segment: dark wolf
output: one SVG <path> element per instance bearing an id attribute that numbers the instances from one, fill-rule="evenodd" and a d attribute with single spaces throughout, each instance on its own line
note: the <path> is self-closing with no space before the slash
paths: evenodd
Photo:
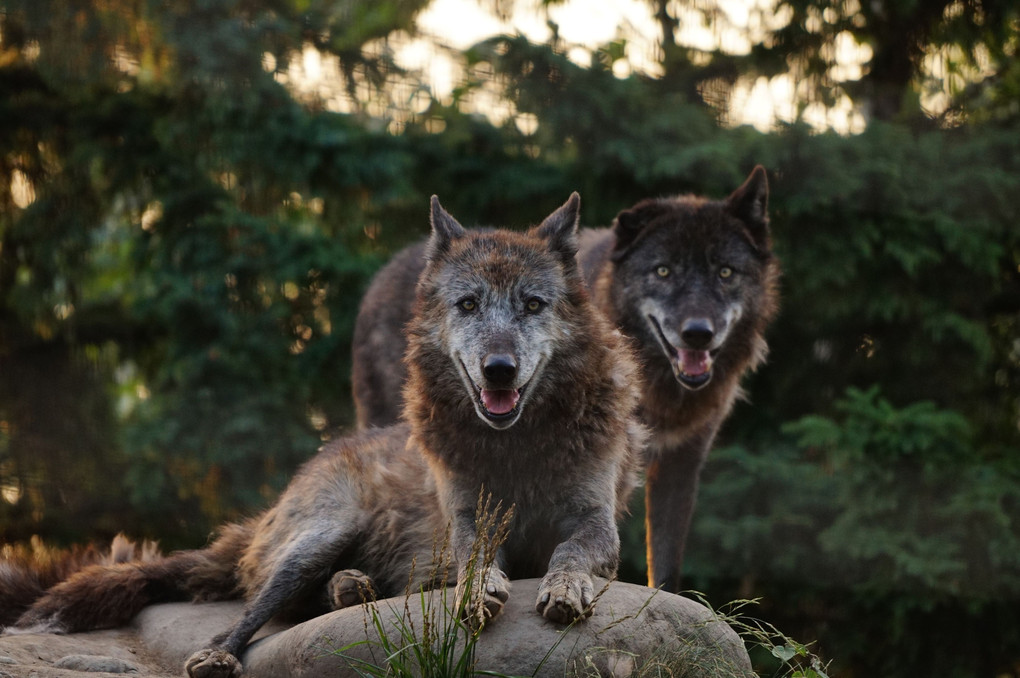
<path id="1" fill-rule="evenodd" d="M 636 461 L 644 442 L 644 430 L 637 419 L 636 364 L 625 340 L 590 304 L 575 258 L 579 200 L 576 195 L 527 234 L 501 230 L 469 234 L 432 199 L 432 228 L 408 336 L 405 423 L 330 442 L 298 472 L 275 506 L 258 518 L 225 527 L 209 548 L 174 553 L 156 562 L 85 569 L 53 588 L 21 617 L 18 627 L 70 632 L 124 624 L 147 603 L 190 597 L 203 600 L 243 596 L 249 602 L 240 621 L 185 664 L 190 677 L 239 675 L 238 656 L 257 629 L 273 616 L 286 611 L 309 614 L 358 603 L 365 588 L 382 597 L 401 594 L 416 568 L 428 574 L 436 538 L 450 528 L 450 550 L 457 566 L 457 598 L 470 597 L 474 624 L 498 615 L 509 595 L 509 578 L 542 577 L 535 610 L 562 624 L 588 615 L 594 596 L 592 576 L 613 576 L 617 565 L 619 541 L 615 523 L 636 481 Z M 476 533 L 476 505 L 483 490 L 503 506 L 515 507 L 505 540 L 469 578 L 468 566 Z M 414 586 L 438 583 L 429 577 Z"/>
<path id="2" fill-rule="evenodd" d="M 767 350 L 763 332 L 777 311 L 779 266 L 772 252 L 767 212 L 768 186 L 765 170 L 758 165 L 742 185 L 723 201 L 687 196 L 646 200 L 618 214 L 612 227 L 581 232 L 579 262 L 596 306 L 637 343 L 643 388 L 640 412 L 652 435 L 643 457 L 646 474 L 646 535 L 649 585 L 679 591 L 685 543 L 695 504 L 700 472 L 717 432 L 741 394 L 741 376 L 761 363 Z M 363 300 L 354 334 L 353 384 L 359 427 L 385 426 L 399 416 L 403 366 L 391 358 L 405 350 L 403 327 L 410 315 L 410 305 L 403 295 L 409 281 L 425 264 L 423 243 L 400 252 L 376 277 Z"/>

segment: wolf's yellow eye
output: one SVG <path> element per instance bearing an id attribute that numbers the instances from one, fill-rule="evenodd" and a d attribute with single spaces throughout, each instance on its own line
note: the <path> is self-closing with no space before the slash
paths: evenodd
<path id="1" fill-rule="evenodd" d="M 461 309 L 468 312 L 471 312 L 475 310 L 477 306 L 475 300 L 468 298 L 460 301 L 458 304 Z"/>
<path id="2" fill-rule="evenodd" d="M 726 279 L 730 278 L 733 274 L 733 270 L 729 267 L 723 266 L 725 267 L 720 268 L 719 273 L 720 278 Z"/>
<path id="3" fill-rule="evenodd" d="M 656 270 L 656 274 L 661 278 L 665 278 L 669 276 L 671 272 L 669 267 L 664 265 L 659 265 Z"/>
<path id="4" fill-rule="evenodd" d="M 542 309 L 543 303 L 540 299 L 536 298 L 530 298 L 526 303 L 526 307 L 527 311 L 531 313 L 535 313 Z"/>

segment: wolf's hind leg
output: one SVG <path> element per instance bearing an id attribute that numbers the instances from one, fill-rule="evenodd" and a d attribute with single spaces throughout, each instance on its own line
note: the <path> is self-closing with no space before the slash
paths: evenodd
<path id="1" fill-rule="evenodd" d="M 242 669 L 240 661 L 230 653 L 222 650 L 207 649 L 194 654 L 186 661 L 185 668 L 187 675 L 191 678 L 237 678 L 241 675 Z"/>
<path id="2" fill-rule="evenodd" d="M 359 570 L 349 569 L 336 572 L 331 579 L 327 588 L 329 602 L 332 609 L 337 610 L 358 605 L 372 601 L 376 598 L 376 592 L 372 578 Z"/>
<path id="3" fill-rule="evenodd" d="M 324 533 L 315 528 L 297 536 L 277 558 L 274 570 L 245 610 L 241 619 L 227 632 L 213 640 L 212 646 L 195 653 L 185 662 L 185 669 L 189 678 L 234 678 L 240 675 L 241 665 L 238 656 L 257 630 L 295 598 L 311 588 L 323 584 L 322 575 L 336 560 L 355 536 L 356 532 L 337 524 L 331 531 Z"/>

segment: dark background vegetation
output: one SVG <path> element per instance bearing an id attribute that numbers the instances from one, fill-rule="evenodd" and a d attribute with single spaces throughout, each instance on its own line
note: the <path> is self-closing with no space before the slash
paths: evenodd
<path id="1" fill-rule="evenodd" d="M 647 196 L 691 192 L 723 197 L 759 162 L 770 170 L 772 230 L 784 270 L 782 314 L 769 333 L 771 360 L 747 382 L 750 401 L 737 407 L 707 468 L 687 566 L 690 583 L 717 605 L 738 597 L 761 597 L 758 613 L 829 659 L 835 676 L 1020 676 L 1020 241 L 1020 9 L 1004 0 L 838 2 L 779 0 L 791 19 L 742 55 L 697 51 L 676 42 L 680 3 L 649 0 L 661 23 L 661 75 L 616 77 L 611 68 L 627 51 L 621 40 L 595 50 L 588 67 L 569 62 L 559 39 L 537 45 L 517 36 L 494 37 L 457 56 L 468 70 L 452 99 L 400 109 L 394 83 L 415 83 L 416 74 L 398 72 L 382 38 L 413 28 L 428 0 L 61 0 L 1 0 L 0 5 L 0 541 L 17 544 L 37 535 L 56 545 L 108 537 L 118 531 L 160 539 L 166 548 L 202 545 L 213 526 L 264 507 L 321 440 L 351 424 L 349 341 L 358 302 L 372 272 L 397 248 L 427 233 L 427 197 L 435 192 L 463 223 L 532 224 L 579 189 L 585 224 L 608 224 L 618 211 Z M 819 132 L 796 122 L 765 133 L 726 124 L 723 103 L 737 77 L 797 72 L 805 104 L 849 95 L 868 123 L 859 135 Z M 307 45 L 338 57 L 354 112 L 335 114 L 274 79 Z M 937 116 L 920 108 L 920 93 L 936 84 L 922 56 L 943 53 L 958 72 L 975 73 Z M 467 112 L 463 104 L 486 87 L 539 121 L 533 135 Z M 834 81 L 831 45 L 845 31 L 873 51 L 859 79 Z M 643 581 L 639 514 L 626 528 L 623 579 Z M 698 2 L 705 21 L 713 21 L 715 3 Z"/>

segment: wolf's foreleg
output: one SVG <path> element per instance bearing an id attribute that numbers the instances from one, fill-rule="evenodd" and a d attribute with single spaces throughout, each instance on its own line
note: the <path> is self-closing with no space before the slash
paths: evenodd
<path id="1" fill-rule="evenodd" d="M 679 592 L 682 574 L 685 544 L 690 528 L 698 491 L 699 477 L 715 431 L 696 435 L 686 440 L 678 446 L 659 450 L 650 460 L 646 468 L 646 540 L 649 587 L 662 587 L 669 592 Z"/>
<path id="2" fill-rule="evenodd" d="M 492 565 L 485 567 L 479 562 L 477 569 L 470 569 L 458 577 L 455 599 L 459 602 L 467 595 L 463 610 L 463 619 L 472 628 L 480 628 L 492 619 L 500 614 L 509 596 L 511 586 L 508 577 L 499 567 Z"/>
<path id="3" fill-rule="evenodd" d="M 548 571 L 539 586 L 536 610 L 548 619 L 560 623 L 567 623 L 590 616 L 592 602 L 594 595 L 592 575 L 611 577 L 615 575 L 619 559 L 619 537 L 611 506 L 590 506 L 583 509 L 566 524 L 564 531 L 569 537 L 557 546 L 550 560 Z"/>
<path id="4" fill-rule="evenodd" d="M 451 545 L 458 567 L 455 600 L 462 605 L 465 621 L 474 628 L 478 628 L 501 613 L 510 593 L 510 582 L 504 571 L 502 551 L 483 535 L 479 535 L 476 523 L 476 508 L 465 503 L 461 508 L 453 512 L 454 517 L 451 526 Z"/>
<path id="5" fill-rule="evenodd" d="M 325 584 L 325 575 L 354 536 L 354 530 L 339 526 L 326 533 L 313 530 L 296 536 L 277 560 L 275 569 L 252 601 L 247 605 L 242 617 L 231 629 L 214 639 L 211 647 L 195 653 L 185 662 L 185 670 L 190 678 L 235 678 L 241 674 L 241 665 L 238 656 L 256 631 L 293 599 L 311 587 Z"/>

